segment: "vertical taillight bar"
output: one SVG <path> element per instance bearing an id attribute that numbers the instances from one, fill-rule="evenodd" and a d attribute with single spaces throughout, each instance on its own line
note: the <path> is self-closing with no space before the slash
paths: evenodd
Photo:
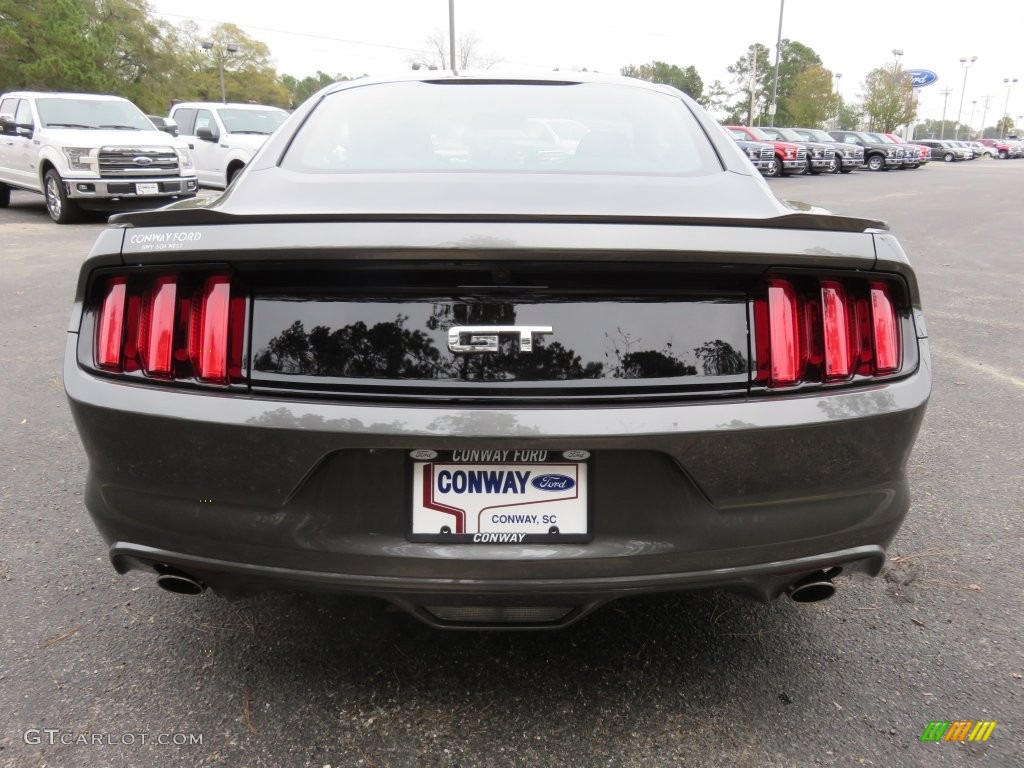
<path id="1" fill-rule="evenodd" d="M 771 368 L 771 386 L 777 386 L 797 383 L 801 374 L 801 354 L 797 300 L 794 287 L 789 281 L 771 278 L 768 282 L 768 302 L 769 340 Z"/>
<path id="2" fill-rule="evenodd" d="M 903 326 L 898 306 L 902 295 L 897 281 L 851 277 L 786 277 L 768 277 L 765 294 L 754 299 L 752 315 L 757 366 L 753 381 L 770 388 L 840 383 L 863 377 L 881 377 L 899 373 L 902 367 Z"/>
<path id="3" fill-rule="evenodd" d="M 890 288 L 885 282 L 873 281 L 870 285 L 872 332 L 875 372 L 879 374 L 893 373 L 900 369 L 900 345 L 899 326 L 894 305 L 890 295 Z"/>
<path id="4" fill-rule="evenodd" d="M 207 279 L 192 303 L 190 324 L 189 353 L 197 379 L 204 382 L 217 383 L 228 383 L 228 373 L 230 302 L 230 285 L 228 275 L 218 275 Z"/>
<path id="5" fill-rule="evenodd" d="M 97 331 L 95 356 L 97 365 L 107 370 L 118 371 L 122 370 L 122 345 L 124 333 L 124 324 L 126 297 L 126 278 L 116 276 L 109 281 L 100 312 Z"/>
<path id="6" fill-rule="evenodd" d="M 232 295 L 231 276 L 226 273 L 214 274 L 187 271 L 169 275 L 137 273 L 101 279 L 97 285 L 101 303 L 97 311 L 94 329 L 94 359 L 97 368 L 119 374 L 143 374 L 149 378 L 222 385 L 242 382 L 245 377 L 245 329 L 247 302 L 244 295 Z"/>
<path id="7" fill-rule="evenodd" d="M 144 297 L 139 325 L 139 352 L 144 372 L 152 376 L 167 377 L 173 374 L 173 365 L 175 314 L 177 299 L 177 286 L 176 279 L 173 275 L 156 278 L 153 285 Z"/>
<path id="8" fill-rule="evenodd" d="M 848 317 L 848 308 L 845 289 L 839 281 L 823 280 L 821 284 L 821 300 L 824 348 L 824 380 L 831 381 L 849 378 L 852 374 L 853 354 L 853 318 Z"/>

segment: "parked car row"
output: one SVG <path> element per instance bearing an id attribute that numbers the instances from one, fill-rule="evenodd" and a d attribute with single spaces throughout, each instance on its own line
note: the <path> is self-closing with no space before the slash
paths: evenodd
<path id="1" fill-rule="evenodd" d="M 1024 142 L 1013 140 L 984 139 L 977 141 L 917 139 L 909 143 L 897 134 L 846 130 L 826 131 L 821 129 L 762 127 L 727 125 L 726 130 L 741 146 L 754 166 L 766 176 L 776 177 L 786 174 L 848 173 L 861 167 L 874 171 L 918 168 L 933 160 L 948 162 L 973 159 L 984 156 L 1003 159 L 1024 157 Z"/>
<path id="2" fill-rule="evenodd" d="M 1001 159 L 1015 159 L 1024 157 L 1024 141 L 1013 139 L 980 139 L 972 144 L 979 145 L 983 148 L 984 154 Z"/>

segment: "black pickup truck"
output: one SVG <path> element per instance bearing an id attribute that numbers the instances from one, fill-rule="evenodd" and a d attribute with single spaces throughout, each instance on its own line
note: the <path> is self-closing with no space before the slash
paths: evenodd
<path id="1" fill-rule="evenodd" d="M 830 169 L 833 173 L 848 173 L 864 167 L 864 150 L 861 146 L 837 140 L 827 132 L 821 129 L 795 127 L 791 129 L 808 141 L 819 142 L 832 145 L 836 149 L 834 166 Z"/>
<path id="2" fill-rule="evenodd" d="M 838 141 L 863 147 L 867 168 L 873 171 L 888 170 L 892 168 L 900 169 L 903 165 L 904 149 L 898 145 L 885 143 L 874 140 L 870 135 L 864 132 L 856 131 L 837 130 L 829 132 L 832 137 Z"/>

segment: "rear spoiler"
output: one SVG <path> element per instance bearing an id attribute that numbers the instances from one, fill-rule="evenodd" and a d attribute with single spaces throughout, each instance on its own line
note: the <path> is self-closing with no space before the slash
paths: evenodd
<path id="1" fill-rule="evenodd" d="M 617 224 L 738 227 L 863 233 L 890 230 L 885 221 L 837 215 L 808 205 L 805 211 L 765 218 L 696 217 L 674 216 L 598 215 L 442 214 L 389 213 L 371 214 L 364 213 L 298 214 L 232 214 L 188 202 L 164 209 L 117 214 L 109 219 L 111 224 L 128 227 L 163 227 L 271 223 L 379 222 L 426 223 L 430 222 L 475 223 Z"/>

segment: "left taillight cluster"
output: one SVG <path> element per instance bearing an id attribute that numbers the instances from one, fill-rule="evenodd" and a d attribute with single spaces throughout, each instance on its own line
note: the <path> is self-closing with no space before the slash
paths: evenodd
<path id="1" fill-rule="evenodd" d="M 198 382 L 203 384 L 224 385 L 243 380 L 245 297 L 233 293 L 230 273 L 183 273 L 102 277 L 98 284 L 99 305 L 95 318 L 94 360 L 96 368 L 110 373 L 140 375 L 157 380 Z"/>

